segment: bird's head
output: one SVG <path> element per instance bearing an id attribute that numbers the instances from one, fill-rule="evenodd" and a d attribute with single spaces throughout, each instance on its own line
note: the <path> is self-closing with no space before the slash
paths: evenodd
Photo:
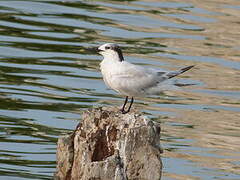
<path id="1" fill-rule="evenodd" d="M 119 46 L 117 44 L 111 43 L 107 43 L 105 44 L 104 44 L 97 48 L 97 52 L 103 56 L 105 58 L 110 58 L 114 60 L 117 60 L 121 62 L 122 61 L 124 61 L 123 55 L 121 50 Z"/>

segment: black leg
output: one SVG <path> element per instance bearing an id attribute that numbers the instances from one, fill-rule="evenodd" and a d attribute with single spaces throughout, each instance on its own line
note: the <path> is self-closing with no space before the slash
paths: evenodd
<path id="1" fill-rule="evenodd" d="M 121 110 L 122 113 L 127 113 L 125 111 L 125 107 L 128 101 L 128 96 L 126 96 L 125 101 Z"/>
<path id="2" fill-rule="evenodd" d="M 134 98 L 132 96 L 131 101 L 129 107 L 126 113 L 130 112 L 130 110 L 134 101 Z"/>

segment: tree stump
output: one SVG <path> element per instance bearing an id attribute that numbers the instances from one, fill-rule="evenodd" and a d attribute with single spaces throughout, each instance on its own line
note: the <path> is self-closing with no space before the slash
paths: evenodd
<path id="1" fill-rule="evenodd" d="M 160 147 L 160 125 L 133 111 L 133 112 L 126 114 L 121 114 L 118 109 L 111 107 L 106 107 L 102 108 L 97 108 L 88 110 L 83 113 L 82 120 L 73 133 L 59 138 L 57 150 L 57 170 L 54 177 L 57 180 L 161 180 L 162 164 L 160 157 L 161 150 Z"/>

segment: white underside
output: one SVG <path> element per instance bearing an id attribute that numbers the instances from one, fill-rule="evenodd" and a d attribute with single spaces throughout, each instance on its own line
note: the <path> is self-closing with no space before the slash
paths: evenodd
<path id="1" fill-rule="evenodd" d="M 122 62 L 115 60 L 110 60 L 105 58 L 100 64 L 100 68 L 102 73 L 105 84 L 110 88 L 114 90 L 122 95 L 135 97 L 138 96 L 144 96 L 152 94 L 157 94 L 164 90 L 165 90 L 163 84 L 161 83 L 167 79 L 164 75 L 160 77 L 157 73 L 157 71 L 152 69 L 146 68 L 132 64 L 126 61 L 122 61 Z"/>

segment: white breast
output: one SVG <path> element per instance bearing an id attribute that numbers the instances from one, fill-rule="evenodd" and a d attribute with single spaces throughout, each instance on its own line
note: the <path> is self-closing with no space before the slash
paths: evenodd
<path id="1" fill-rule="evenodd" d="M 108 87 L 109 87 L 114 90 L 123 95 L 130 96 L 143 96 L 147 95 L 149 90 L 155 89 L 158 84 L 159 80 L 155 71 L 135 65 L 125 61 L 124 62 L 112 61 L 103 60 L 100 65 L 104 81 Z"/>
<path id="2" fill-rule="evenodd" d="M 112 77 L 114 73 L 114 69 L 116 65 L 113 64 L 113 63 L 103 60 L 100 64 L 101 74 L 102 72 L 103 78 L 103 79 L 106 85 L 110 88 L 114 89 L 112 83 Z"/>

